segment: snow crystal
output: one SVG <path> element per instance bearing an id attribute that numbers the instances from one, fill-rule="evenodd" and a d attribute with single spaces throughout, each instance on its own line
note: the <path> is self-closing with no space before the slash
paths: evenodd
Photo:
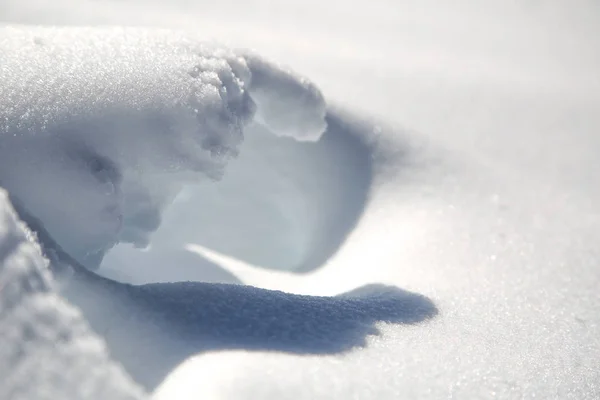
<path id="1" fill-rule="evenodd" d="M 6 193 L 0 190 L 0 342 L 0 398 L 7 400 L 28 399 L 140 399 L 144 397 L 142 392 L 125 374 L 122 369 L 110 361 L 103 342 L 92 333 L 78 311 L 61 298 L 53 289 L 52 281 L 37 245 L 32 241 L 33 237 L 17 219 L 8 201 Z"/>

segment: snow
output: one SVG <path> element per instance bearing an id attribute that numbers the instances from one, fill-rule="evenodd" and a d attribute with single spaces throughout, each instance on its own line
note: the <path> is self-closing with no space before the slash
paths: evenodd
<path id="1" fill-rule="evenodd" d="M 81 308 L 95 330 L 102 333 L 115 360 L 119 361 L 138 382 L 148 389 L 156 389 L 171 372 L 188 358 L 200 353 L 209 353 L 221 350 L 242 349 L 254 351 L 283 352 L 299 354 L 334 354 L 365 346 L 369 337 L 380 334 L 379 323 L 413 325 L 430 319 L 437 314 L 437 308 L 429 299 L 419 294 L 381 285 L 369 285 L 335 297 L 308 296 L 263 289 L 244 285 L 195 282 L 160 283 L 132 286 L 99 280 L 90 280 L 75 278 L 65 290 L 67 297 Z"/>
<path id="2" fill-rule="evenodd" d="M 181 34 L 122 28 L 27 28 L 10 26 L 2 29 L 3 83 L 0 88 L 2 128 L 1 179 L 5 188 L 21 200 L 30 211 L 44 220 L 49 230 L 68 251 L 90 266 L 89 256 L 108 249 L 121 240 L 143 247 L 159 224 L 161 211 L 172 199 L 183 184 L 205 175 L 216 180 L 222 176 L 227 162 L 238 154 L 244 129 L 256 112 L 258 120 L 278 134 L 294 137 L 298 133 L 287 126 L 302 130 L 301 140 L 317 140 L 325 128 L 325 103 L 317 89 L 304 78 L 283 71 L 255 55 L 242 56 L 215 45 L 208 45 Z M 64 189 L 48 202 L 48 195 L 55 192 L 47 184 L 58 184 Z M 272 103 L 291 111 L 273 115 Z M 95 221 L 86 216 L 92 212 L 99 216 Z M 80 226 L 67 226 L 67 220 Z M 90 227 L 99 227 L 91 233 Z"/>
<path id="3" fill-rule="evenodd" d="M 257 121 L 278 135 L 287 136 L 304 141 L 317 141 L 326 127 L 325 119 L 326 110 L 323 96 L 313 83 L 284 69 L 276 70 L 257 55 L 246 56 L 248 67 L 252 72 L 251 90 L 258 109 Z"/>
<path id="4" fill-rule="evenodd" d="M 0 313 L 0 338 L 3 344 L 0 353 L 0 397 L 7 400 L 28 399 L 145 399 L 141 389 L 125 374 L 121 367 L 110 361 L 106 347 L 101 339 L 92 333 L 81 314 L 56 292 L 54 283 L 47 269 L 47 261 L 42 258 L 39 247 L 35 243 L 31 234 L 16 217 L 8 200 L 6 192 L 2 190 L 0 194 Z"/>
<path id="5" fill-rule="evenodd" d="M 317 268 L 334 253 L 357 222 L 368 199 L 371 180 L 371 162 L 369 150 L 358 135 L 360 128 L 346 125 L 342 118 L 334 113 L 327 116 L 328 129 L 318 142 L 297 141 L 291 138 L 275 136 L 259 126 L 249 126 L 239 157 L 228 165 L 226 176 L 219 184 L 206 183 L 185 188 L 175 201 L 177 205 L 166 210 L 164 220 L 170 226 L 156 231 L 152 245 L 147 251 L 141 252 L 128 246 L 118 246 L 108 254 L 101 272 L 134 283 L 195 279 L 206 280 L 211 278 L 210 269 L 224 279 L 218 269 L 184 249 L 188 243 L 200 243 L 215 250 L 272 270 L 302 271 L 307 272 Z M 166 253 L 180 261 L 167 270 L 158 266 L 164 262 Z M 142 275 L 135 265 L 147 265 Z M 197 199 L 202 199 L 201 206 L 197 207 Z M 186 224 L 192 218 L 196 224 Z M 238 280 L 224 280 L 230 284 Z M 206 266 L 202 271 L 199 263 Z"/>
<path id="6" fill-rule="evenodd" d="M 157 28 L 186 29 L 185 37 L 216 38 L 239 50 L 232 51 L 261 77 L 262 63 L 253 58 L 258 54 L 278 62 L 250 96 L 258 109 L 253 122 L 244 123 L 245 140 L 218 183 L 204 181 L 184 188 L 177 197 L 168 189 L 168 179 L 153 175 L 124 177 L 131 196 L 126 208 L 146 222 L 126 240 L 148 248 L 142 251 L 121 243 L 108 253 L 98 273 L 142 286 L 113 283 L 100 278 L 73 280 L 63 293 L 82 309 L 91 326 L 104 337 L 113 357 L 156 398 L 291 398 L 295 399 L 504 398 L 597 399 L 600 395 L 600 304 L 598 300 L 600 220 L 598 175 L 600 67 L 598 5 L 594 1 L 502 2 L 373 1 L 353 3 L 309 0 L 273 3 L 262 0 L 209 2 L 106 1 L 101 3 L 65 0 L 52 3 L 8 1 L 0 18 L 10 22 L 79 25 L 144 25 L 144 41 L 178 41 L 181 35 Z M 75 179 L 48 161 L 41 170 L 51 176 L 32 183 L 35 188 L 48 179 Z M 72 53 L 90 54 L 87 39 L 77 36 Z M 151 193 L 137 202 L 136 184 Z M 114 36 L 112 47 L 124 41 L 112 27 Z M 306 75 L 314 84 L 297 77 L 290 69 Z M 98 28 L 80 28 L 93 38 Z M 125 52 L 141 59 L 134 45 Z M 171 93 L 158 84 L 149 91 Z M 163 63 L 177 69 L 177 57 Z M 41 28 L 19 27 L 20 33 Z M 91 85 L 85 78 L 74 86 Z"/>

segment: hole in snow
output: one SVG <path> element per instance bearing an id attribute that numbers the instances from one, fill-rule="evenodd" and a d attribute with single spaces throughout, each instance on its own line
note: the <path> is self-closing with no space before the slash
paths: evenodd
<path id="1" fill-rule="evenodd" d="M 211 273 L 202 277 L 203 264 L 199 259 L 195 266 L 179 265 L 168 268 L 158 264 L 154 269 L 151 260 L 163 252 L 178 248 L 183 252 L 186 245 L 192 243 L 206 247 L 256 266 L 272 269 L 305 272 L 318 268 L 339 248 L 360 217 L 367 198 L 371 180 L 370 151 L 356 134 L 354 126 L 346 123 L 337 115 L 331 113 L 327 115 L 328 129 L 318 142 L 300 142 L 292 138 L 275 136 L 259 125 L 249 127 L 239 158 L 229 164 L 227 171 L 221 182 L 207 182 L 185 189 L 163 216 L 162 225 L 153 236 L 151 248 L 143 253 L 126 245 L 118 245 L 106 258 L 100 272 L 114 278 L 136 282 L 188 280 L 220 280 Z M 118 269 L 119 276 L 111 273 Z"/>

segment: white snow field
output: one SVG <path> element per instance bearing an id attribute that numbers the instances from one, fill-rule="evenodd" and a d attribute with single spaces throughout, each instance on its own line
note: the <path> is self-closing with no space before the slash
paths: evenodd
<path id="1" fill-rule="evenodd" d="M 37 216 L 63 248 L 104 277 L 77 273 L 60 283 L 58 292 L 35 245 L 26 240 L 3 199 L 0 245 L 0 335 L 10 337 L 0 353 L 0 398 L 135 398 L 142 395 L 130 378 L 157 399 L 397 399 L 401 398 L 600 399 L 600 159 L 600 7 L 596 1 L 497 2 L 487 1 L 280 1 L 26 1 L 4 0 L 0 10 L 0 42 L 0 181 L 13 199 Z M 33 336 L 29 327 L 45 328 Z"/>

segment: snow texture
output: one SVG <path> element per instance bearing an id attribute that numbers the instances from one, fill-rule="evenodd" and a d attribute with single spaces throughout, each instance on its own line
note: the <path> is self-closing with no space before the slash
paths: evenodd
<path id="1" fill-rule="evenodd" d="M 600 268 L 600 184 L 600 135 L 600 3 L 593 0 L 528 2 L 409 0 L 342 1 L 198 0 L 149 1 L 4 0 L 0 19 L 9 22 L 84 25 L 145 25 L 148 41 L 169 36 L 162 28 L 186 29 L 203 38 L 214 36 L 291 66 L 316 81 L 330 103 L 344 105 L 344 113 L 327 112 L 328 129 L 318 142 L 291 140 L 284 131 L 249 139 L 254 124 L 248 123 L 238 161 L 230 162 L 218 190 L 187 188 L 164 214 L 160 205 L 170 203 L 169 177 L 123 176 L 134 193 L 126 208 L 140 212 L 134 221 L 161 222 L 149 252 L 110 253 L 99 273 L 109 267 L 137 281 L 203 279 L 207 270 L 213 281 L 225 280 L 258 287 L 181 283 L 134 286 L 78 276 L 65 292 L 82 310 L 132 376 L 160 398 L 293 399 L 590 399 L 600 399 Z M 419 319 L 370 307 L 398 304 L 422 304 L 423 316 L 438 314 L 425 324 L 401 323 Z M 283 85 L 282 98 L 303 86 L 301 80 L 291 86 L 275 74 L 263 82 Z M 147 227 L 131 221 L 130 239 L 143 247 Z M 264 222 L 263 228 L 233 230 L 238 216 L 245 222 Z M 322 248 L 307 239 L 316 231 L 333 240 Z M 319 326 L 341 327 L 345 343 L 336 342 L 335 333 L 319 331 Z M 48 176 L 70 182 L 77 177 L 49 168 Z M 372 282 L 383 283 L 365 295 L 351 291 Z M 237 185 L 248 177 L 261 177 L 268 183 Z M 113 171 L 109 160 L 99 159 L 100 171 Z M 251 70 L 253 52 L 239 52 Z M 149 190 L 147 208 L 136 194 Z M 336 218 L 326 219 L 337 203 L 342 205 Z M 285 317 L 288 306 L 303 322 Z M 208 309 L 199 308 L 192 299 L 205 299 Z M 205 316 L 218 330 L 197 323 Z M 349 146 L 351 133 L 355 133 L 360 145 Z M 203 209 L 215 209 L 210 218 L 201 218 Z M 373 123 L 360 123 L 365 115 L 376 116 Z M 80 186 L 80 198 L 95 199 Z M 88 40 L 77 36 L 69 42 L 80 45 Z M 251 250 L 240 245 L 247 234 Z M 242 328 L 227 313 L 247 323 Z M 263 124 L 278 125 L 267 116 Z M 356 205 L 346 208 L 345 197 Z"/>
<path id="2" fill-rule="evenodd" d="M 103 334 L 113 355 L 137 381 L 149 390 L 155 389 L 175 367 L 190 357 L 201 353 L 237 349 L 276 351 L 300 354 L 335 354 L 366 346 L 368 337 L 379 335 L 378 323 L 413 325 L 430 319 L 438 313 L 435 305 L 426 297 L 390 286 L 371 285 L 337 296 L 307 296 L 257 288 L 251 286 L 194 282 L 158 283 L 138 286 L 118 283 L 102 278 L 76 275 L 65 290 L 68 298 L 81 307 L 94 329 Z"/>
<path id="3" fill-rule="evenodd" d="M 146 283 L 162 281 L 193 280 L 207 281 L 218 278 L 220 282 L 234 283 L 239 281 L 229 273 L 204 257 L 186 250 L 186 244 L 195 243 L 262 268 L 300 272 L 314 271 L 334 255 L 361 218 L 372 182 L 371 151 L 361 138 L 361 134 L 372 129 L 372 125 L 359 123 L 343 113 L 329 110 L 326 117 L 327 128 L 318 142 L 298 141 L 291 138 L 275 136 L 263 127 L 256 125 L 248 127 L 243 149 L 237 160 L 228 165 L 227 174 L 218 184 L 206 183 L 185 187 L 173 205 L 165 212 L 161 226 L 153 235 L 151 247 L 145 251 L 139 251 L 126 244 L 118 245 L 108 253 L 98 273 L 132 283 Z M 171 260 L 178 260 L 166 269 L 159 266 Z"/>
<path id="4" fill-rule="evenodd" d="M 202 176 L 220 180 L 228 161 L 239 154 L 245 126 L 255 118 L 275 133 L 301 140 L 317 140 L 325 129 L 325 102 L 317 89 L 305 79 L 282 70 L 255 55 L 245 56 L 215 45 L 204 44 L 189 36 L 165 31 L 151 32 L 141 29 L 109 28 L 26 28 L 9 26 L 0 29 L 0 56 L 3 60 L 0 91 L 0 180 L 6 189 L 44 222 L 55 238 L 77 258 L 91 267 L 97 267 L 104 252 L 119 241 L 130 242 L 142 247 L 147 245 L 150 233 L 159 227 L 163 208 L 170 203 L 184 184 L 198 181 Z M 51 189 L 56 183 L 62 188 L 61 194 Z"/>
<path id="5" fill-rule="evenodd" d="M 250 54 L 245 57 L 252 74 L 250 89 L 259 111 L 257 120 L 278 135 L 291 137 L 304 141 L 317 141 L 321 134 L 326 129 L 324 100 L 320 92 L 315 85 L 305 78 L 298 76 L 291 71 L 283 69 L 275 70 L 273 66 L 255 54 Z M 274 97 L 273 92 L 278 94 Z"/>
<path id="6" fill-rule="evenodd" d="M 0 342 L 0 398 L 7 400 L 66 399 L 80 400 L 85 399 L 145 399 L 141 389 L 128 378 L 123 370 L 109 359 L 104 342 L 92 333 L 79 311 L 57 294 L 45 260 L 42 256 L 33 236 L 14 214 L 5 191 L 0 190 Z"/>

